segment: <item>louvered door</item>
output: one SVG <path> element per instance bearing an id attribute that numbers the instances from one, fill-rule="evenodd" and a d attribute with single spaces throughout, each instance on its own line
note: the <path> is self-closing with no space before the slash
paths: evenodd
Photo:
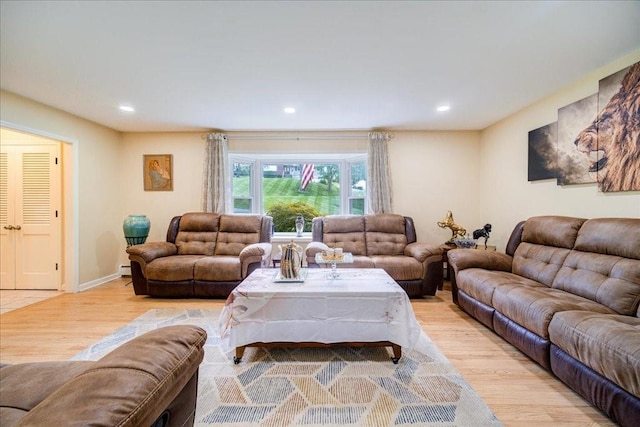
<path id="1" fill-rule="evenodd" d="M 0 154 L 0 288 L 5 289 L 59 289 L 61 284 L 61 222 L 59 213 L 60 199 L 60 175 L 58 163 L 59 149 L 58 145 L 29 145 L 7 146 L 3 145 Z"/>

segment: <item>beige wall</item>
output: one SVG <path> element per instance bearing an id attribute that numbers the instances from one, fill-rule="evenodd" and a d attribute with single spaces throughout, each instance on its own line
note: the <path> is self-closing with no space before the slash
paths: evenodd
<path id="1" fill-rule="evenodd" d="M 450 236 L 450 232 L 437 227 L 436 223 L 443 218 L 447 210 L 453 210 L 457 223 L 479 225 L 482 221 L 475 206 L 478 201 L 476 189 L 479 172 L 479 132 L 395 132 L 390 149 L 395 212 L 414 217 L 419 239 L 443 244 Z M 132 213 L 146 214 L 152 222 L 149 240 L 163 239 L 171 217 L 187 212 L 201 209 L 202 167 L 205 143 L 200 133 L 128 133 L 123 136 L 121 174 L 124 180 L 122 206 L 122 217 Z M 366 152 L 366 132 L 350 132 L 335 131 L 323 140 L 322 133 L 314 132 L 229 132 L 229 151 L 237 153 L 333 153 L 340 152 L 347 153 Z M 174 192 L 144 192 L 142 182 L 142 154 L 172 154 L 174 158 Z M 293 139 L 298 134 L 301 140 Z"/>
<path id="2" fill-rule="evenodd" d="M 551 214 L 584 217 L 640 217 L 640 192 L 603 193 L 599 191 L 596 184 L 557 186 L 555 180 L 548 180 L 532 182 L 527 182 L 528 132 L 557 120 L 557 109 L 598 92 L 598 81 L 640 60 L 640 52 L 636 52 L 587 76 L 582 80 L 484 130 L 481 136 L 479 188 L 481 199 L 478 203 L 482 218 L 494 225 L 490 241 L 503 249 L 515 223 L 531 216 Z"/>
<path id="3" fill-rule="evenodd" d="M 557 109 L 597 91 L 599 79 L 640 60 L 639 51 L 588 76 L 583 80 L 523 110 L 480 132 L 448 132 L 396 131 L 389 150 L 391 161 L 395 212 L 414 217 L 419 240 L 440 244 L 450 238 L 450 232 L 436 226 L 448 210 L 453 211 L 456 222 L 471 231 L 490 221 L 494 228 L 489 242 L 502 250 L 514 225 L 521 219 L 540 214 L 572 215 L 585 217 L 608 216 L 640 216 L 640 192 L 599 194 L 596 184 L 559 187 L 551 181 L 527 182 L 527 154 L 528 132 L 556 120 Z M 3 122 L 62 137 L 74 149 L 65 151 L 77 160 L 78 236 L 78 284 L 91 284 L 118 273 L 119 265 L 126 262 L 125 243 L 122 233 L 122 221 L 129 213 L 148 214 L 152 224 L 149 240 L 163 240 L 170 217 L 186 212 L 200 210 L 204 141 L 199 133 L 121 133 L 7 92 L 1 92 L 1 118 Z M 308 132 L 285 133 L 229 132 L 230 150 L 237 152 L 361 152 L 366 150 L 366 132 L 334 131 L 326 139 L 319 138 L 328 133 Z M 143 187 L 142 154 L 173 154 L 174 190 L 170 192 L 144 192 Z M 344 135 L 345 141 L 334 137 Z"/>
<path id="4" fill-rule="evenodd" d="M 63 170 L 73 174 L 64 176 L 65 185 L 63 219 L 78 215 L 74 219 L 77 236 L 70 229 L 74 226 L 65 227 L 65 245 L 71 245 L 73 254 L 64 259 L 65 277 L 74 277 L 65 283 L 65 290 L 70 291 L 77 290 L 79 286 L 116 273 L 123 241 L 121 226 L 119 177 L 120 163 L 120 134 L 116 131 L 2 90 L 0 94 L 0 118 L 5 127 L 28 131 L 63 141 Z M 78 212 L 72 212 L 75 203 Z M 75 268 L 75 274 L 67 273 Z"/>

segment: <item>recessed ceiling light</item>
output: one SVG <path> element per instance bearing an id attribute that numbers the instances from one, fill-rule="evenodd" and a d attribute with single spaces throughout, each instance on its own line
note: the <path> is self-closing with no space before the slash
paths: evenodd
<path id="1" fill-rule="evenodd" d="M 283 110 L 284 112 L 288 114 L 292 114 L 296 112 L 295 108 L 291 107 L 285 107 Z"/>
<path id="2" fill-rule="evenodd" d="M 448 105 L 440 105 L 442 106 L 438 106 L 437 109 L 438 112 L 444 112 L 450 110 L 450 106 Z"/>
<path id="3" fill-rule="evenodd" d="M 119 108 L 121 111 L 128 112 L 135 112 L 135 110 L 132 106 L 128 105 L 120 105 Z"/>

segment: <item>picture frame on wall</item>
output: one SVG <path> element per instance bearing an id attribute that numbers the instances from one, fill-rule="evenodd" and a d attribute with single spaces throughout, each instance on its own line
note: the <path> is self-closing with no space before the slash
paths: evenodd
<path id="1" fill-rule="evenodd" d="M 143 155 L 143 173 L 144 191 L 173 191 L 173 185 L 172 154 L 149 154 L 147 155 Z"/>

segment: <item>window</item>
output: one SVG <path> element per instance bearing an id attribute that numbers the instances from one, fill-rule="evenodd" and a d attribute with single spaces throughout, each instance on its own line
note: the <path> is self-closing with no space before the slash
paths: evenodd
<path id="1" fill-rule="evenodd" d="M 338 214 L 365 214 L 366 174 L 366 153 L 340 159 L 336 156 L 316 155 L 295 156 L 257 154 L 252 156 L 231 155 L 234 213 L 266 213 L 272 204 L 277 202 L 292 203 L 303 201 L 314 207 L 321 215 Z"/>

